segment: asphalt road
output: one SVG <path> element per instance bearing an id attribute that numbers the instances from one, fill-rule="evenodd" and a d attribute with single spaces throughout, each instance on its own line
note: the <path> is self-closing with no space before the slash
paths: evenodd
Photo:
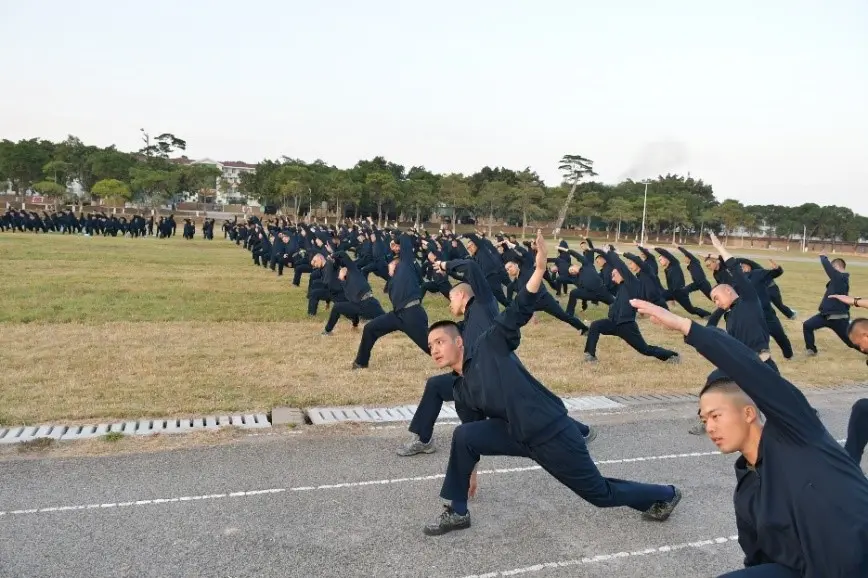
<path id="1" fill-rule="evenodd" d="M 442 450 L 432 455 L 399 458 L 393 450 L 407 436 L 403 426 L 357 427 L 353 431 L 309 428 L 295 435 L 283 434 L 248 438 L 232 445 L 117 457 L 0 461 L 0 577 L 278 577 L 435 576 L 463 578 L 468 576 L 611 577 L 707 577 L 741 567 L 732 506 L 734 456 L 721 456 L 707 439 L 686 434 L 696 407 L 681 405 L 639 407 L 616 412 L 582 412 L 576 416 L 599 427 L 600 435 L 590 448 L 604 475 L 678 485 L 685 496 L 668 523 L 646 522 L 629 509 L 598 510 L 578 498 L 526 459 L 483 459 L 478 499 L 471 502 L 472 528 L 435 538 L 423 536 L 421 526 L 440 512 L 439 492 L 452 425 L 439 425 L 435 435 Z M 810 396 L 836 439 L 843 439 L 853 393 L 831 393 Z"/>

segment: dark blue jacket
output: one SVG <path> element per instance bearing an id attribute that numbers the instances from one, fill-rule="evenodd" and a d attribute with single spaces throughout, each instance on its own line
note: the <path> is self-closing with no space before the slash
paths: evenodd
<path id="1" fill-rule="evenodd" d="M 412 301 L 421 299 L 421 273 L 415 262 L 412 239 L 408 234 L 402 234 L 399 239 L 400 249 L 399 262 L 395 268 L 394 276 L 388 281 L 388 292 L 394 311 L 399 311 Z"/>
<path id="2" fill-rule="evenodd" d="M 658 263 L 653 253 L 652 253 L 645 248 L 637 245 L 637 248 L 646 258 L 644 262 L 646 263 L 648 268 L 653 272 L 655 277 L 658 277 L 659 274 Z"/>
<path id="3" fill-rule="evenodd" d="M 359 269 L 356 263 L 343 252 L 339 252 L 335 254 L 335 259 L 338 265 L 347 268 L 347 273 L 344 282 L 344 292 L 348 301 L 357 304 L 361 302 L 363 297 L 372 291 L 371 287 Z"/>
<path id="4" fill-rule="evenodd" d="M 638 279 L 628 268 L 624 262 L 613 252 L 602 253 L 607 262 L 621 274 L 622 282 L 617 287 L 617 291 L 614 302 L 609 306 L 608 315 L 608 319 L 617 325 L 622 324 L 635 322 L 636 311 L 630 303 L 631 299 L 641 298 L 642 289 Z"/>
<path id="5" fill-rule="evenodd" d="M 757 463 L 751 467 L 742 455 L 735 463 L 737 482 L 734 499 L 739 542 L 744 552 L 746 567 L 772 562 L 782 565 L 807 578 L 848 578 L 868 576 L 868 483 L 860 468 L 828 432 L 802 393 L 793 385 L 756 357 L 752 351 L 731 337 L 714 328 L 705 328 L 693 322 L 685 341 L 738 384 L 755 403 L 766 419 L 760 443 Z"/>
<path id="6" fill-rule="evenodd" d="M 827 284 L 824 296 L 819 307 L 820 315 L 845 314 L 849 315 L 849 305 L 835 299 L 830 299 L 829 295 L 849 295 L 849 273 L 836 271 L 826 256 L 822 256 L 820 259 L 826 273 L 830 280 Z"/>
<path id="7" fill-rule="evenodd" d="M 595 268 L 593 260 L 593 255 L 589 258 L 582 254 L 573 250 L 569 250 L 568 253 L 579 261 L 581 267 L 577 277 L 578 285 L 592 292 L 603 292 L 607 290 L 601 276 Z"/>
<path id="8" fill-rule="evenodd" d="M 667 282 L 667 286 L 670 291 L 674 291 L 682 289 L 685 287 L 685 282 L 684 275 L 679 262 L 668 250 L 661 248 L 656 248 L 656 250 L 659 254 L 668 259 L 669 263 L 665 269 L 664 272 Z"/>
<path id="9" fill-rule="evenodd" d="M 649 260 L 643 260 L 637 256 L 630 253 L 625 253 L 624 257 L 632 261 L 640 268 L 640 272 L 637 276 L 640 286 L 638 298 L 651 302 L 664 307 L 668 307 L 663 297 L 664 291 L 658 275 L 648 262 L 654 263 L 653 259 Z"/>
<path id="10" fill-rule="evenodd" d="M 700 283 L 707 280 L 702 264 L 696 256 L 683 247 L 678 246 L 679 251 L 685 255 L 689 261 L 687 268 L 694 283 Z"/>
<path id="11" fill-rule="evenodd" d="M 783 274 L 783 269 L 779 267 L 776 269 L 766 269 L 762 268 L 756 269 L 752 269 L 747 276 L 755 289 L 763 311 L 765 319 L 770 320 L 777 318 L 770 299 L 769 288 L 774 283 L 774 279 Z"/>
<path id="12" fill-rule="evenodd" d="M 462 328 L 462 337 L 465 349 L 465 358 L 469 355 L 474 345 L 482 334 L 489 329 L 499 310 L 497 302 L 482 270 L 478 263 L 470 258 L 446 262 L 446 270 L 450 275 L 455 274 L 460 275 L 462 281 L 469 284 L 475 295 L 466 306 Z"/>
<path id="13" fill-rule="evenodd" d="M 735 300 L 726 314 L 726 329 L 727 333 L 756 353 L 769 350 L 769 332 L 765 320 L 765 315 L 756 289 L 741 269 L 739 262 L 734 258 L 730 258 L 726 263 L 727 270 L 732 280 L 732 284 L 739 297 Z M 719 315 L 713 315 L 713 318 L 718 319 Z M 713 323 L 710 318 L 709 324 Z"/>
<path id="14" fill-rule="evenodd" d="M 479 337 L 472 347 L 472 355 L 465 357 L 461 378 L 455 383 L 456 406 L 461 405 L 476 415 L 477 419 L 498 418 L 506 421 L 510 436 L 517 441 L 531 446 L 546 442 L 572 423 L 561 399 L 536 380 L 523 365 L 515 353 L 520 343 L 520 329 L 532 318 L 538 294 L 528 292 L 524 286 L 510 305 L 496 317 L 493 324 Z"/>

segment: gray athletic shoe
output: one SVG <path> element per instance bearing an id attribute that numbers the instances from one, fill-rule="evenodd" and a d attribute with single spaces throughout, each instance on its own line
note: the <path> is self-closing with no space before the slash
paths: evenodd
<path id="1" fill-rule="evenodd" d="M 423 529 L 424 534 L 431 536 L 436 536 L 445 534 L 454 530 L 459 530 L 471 527 L 470 511 L 463 515 L 457 514 L 450 505 L 444 505 L 444 510 L 433 523 L 426 525 Z"/>
<path id="2" fill-rule="evenodd" d="M 594 363 L 598 362 L 598 359 L 593 355 L 589 353 L 585 353 L 584 356 L 584 362 L 589 363 Z"/>
<path id="3" fill-rule="evenodd" d="M 672 485 L 675 495 L 669 502 L 657 502 L 642 514 L 642 517 L 647 520 L 658 521 L 663 521 L 667 520 L 681 499 L 682 495 L 679 489 L 673 486 Z"/>
<path id="4" fill-rule="evenodd" d="M 588 434 L 583 436 L 586 443 L 587 444 L 589 444 L 595 440 L 597 436 L 597 431 L 594 427 L 589 425 L 589 430 Z"/>
<path id="5" fill-rule="evenodd" d="M 436 448 L 433 443 L 433 439 L 426 443 L 421 442 L 417 435 L 412 440 L 398 448 L 397 452 L 398 456 L 407 457 L 419 454 L 430 454 L 435 452 Z"/>
<path id="6" fill-rule="evenodd" d="M 676 354 L 666 360 L 666 363 L 675 364 L 680 364 L 681 360 L 680 355 Z"/>
<path id="7" fill-rule="evenodd" d="M 788 318 L 790 320 L 796 320 L 798 316 L 798 311 L 794 309 L 791 309 L 793 315 Z"/>
<path id="8" fill-rule="evenodd" d="M 334 334 L 330 331 L 323 330 L 321 334 L 323 336 L 331 336 Z"/>
<path id="9" fill-rule="evenodd" d="M 818 352 L 814 350 L 810 349 L 807 349 L 806 352 L 806 356 L 811 357 L 817 356 L 818 354 Z"/>

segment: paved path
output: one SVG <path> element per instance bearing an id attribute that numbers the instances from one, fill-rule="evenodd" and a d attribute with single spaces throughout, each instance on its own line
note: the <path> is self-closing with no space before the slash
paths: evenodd
<path id="1" fill-rule="evenodd" d="M 711 576 L 740 566 L 742 556 L 734 536 L 732 456 L 720 456 L 708 440 L 686 434 L 696 408 L 689 403 L 577 414 L 580 419 L 599 426 L 600 435 L 590 448 L 604 475 L 679 485 L 685 496 L 668 523 L 645 522 L 628 509 L 598 510 L 579 499 L 526 459 L 483 459 L 479 498 L 472 502 L 473 528 L 436 538 L 424 537 L 420 527 L 440 511 L 439 491 L 452 425 L 438 425 L 436 436 L 442 450 L 432 455 L 400 458 L 393 451 L 406 436 L 404 426 L 310 427 L 300 433 L 252 437 L 228 446 L 119 457 L 0 461 L 0 576 L 5 577 L 303 577 L 424 576 L 450 577 L 523 575 L 543 578 L 656 576 L 661 578 Z M 835 437 L 842 440 L 854 393 L 827 393 L 809 396 Z"/>

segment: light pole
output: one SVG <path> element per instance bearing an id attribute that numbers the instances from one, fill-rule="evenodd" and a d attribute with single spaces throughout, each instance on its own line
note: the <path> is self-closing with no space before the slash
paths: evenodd
<path id="1" fill-rule="evenodd" d="M 645 184 L 644 191 L 643 210 L 641 230 L 641 237 L 640 244 L 644 245 L 645 241 L 645 223 L 646 219 L 647 199 L 648 186 L 649 182 L 647 180 L 643 182 Z"/>

